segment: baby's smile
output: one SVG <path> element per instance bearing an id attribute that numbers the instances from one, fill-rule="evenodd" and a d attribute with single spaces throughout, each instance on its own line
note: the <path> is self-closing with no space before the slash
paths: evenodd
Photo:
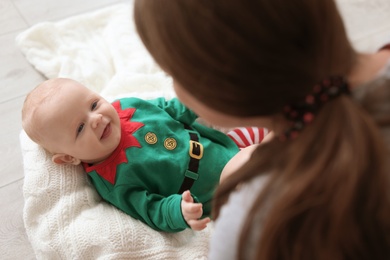
<path id="1" fill-rule="evenodd" d="M 108 123 L 104 129 L 102 134 L 100 140 L 107 138 L 111 133 L 112 131 L 111 127 L 111 123 Z"/>

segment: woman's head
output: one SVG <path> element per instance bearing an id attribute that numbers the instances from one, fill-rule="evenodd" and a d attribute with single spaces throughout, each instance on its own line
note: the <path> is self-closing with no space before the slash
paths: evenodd
<path id="1" fill-rule="evenodd" d="M 353 57 L 353 52 L 347 40 L 342 22 L 333 0 L 323 0 L 319 1 L 305 0 L 288 1 L 280 0 L 269 1 L 231 0 L 164 0 L 135 0 L 135 19 L 138 31 L 147 48 L 160 66 L 173 77 L 179 87 L 183 88 L 195 98 L 212 109 L 231 115 L 244 116 L 260 116 L 274 114 L 280 112 L 283 106 L 301 99 L 310 91 L 313 85 L 324 77 L 337 74 L 345 74 L 350 68 Z"/>
<path id="2" fill-rule="evenodd" d="M 135 0 L 135 19 L 138 31 L 146 47 L 159 65 L 175 79 L 175 88 L 191 98 L 183 103 L 202 102 L 204 109 L 239 118 L 279 115 L 285 105 L 300 103 L 318 81 L 333 76 L 348 76 L 354 65 L 356 56 L 347 38 L 343 23 L 333 0 Z M 342 96 L 332 100 L 322 107 L 314 121 L 304 129 L 299 138 L 282 143 L 275 139 L 257 149 L 247 164 L 218 187 L 214 200 L 214 212 L 217 217 L 220 208 L 237 186 L 262 174 L 269 174 L 270 181 L 259 195 L 247 217 L 240 239 L 240 260 L 245 255 L 246 249 L 252 250 L 250 240 L 252 234 L 258 230 L 262 237 L 256 244 L 256 259 L 388 259 L 390 244 L 390 221 L 387 154 L 377 124 L 370 113 L 350 97 Z M 265 217 L 259 226 L 256 217 L 260 215 Z"/>

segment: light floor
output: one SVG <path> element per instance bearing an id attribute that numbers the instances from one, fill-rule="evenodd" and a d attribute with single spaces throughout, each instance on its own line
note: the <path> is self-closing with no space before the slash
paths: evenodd
<path id="1" fill-rule="evenodd" d="M 20 110 L 26 94 L 36 85 L 44 79 L 26 60 L 14 43 L 14 39 L 18 33 L 39 22 L 46 21 L 56 21 L 71 16 L 125 1 L 121 0 L 68 0 L 64 1 L 56 0 L 0 0 L 0 148 L 0 260 L 10 259 L 14 260 L 21 259 L 35 259 L 32 248 L 27 238 L 23 224 L 22 213 L 24 203 L 23 199 L 22 190 L 24 176 L 23 171 L 22 158 L 19 141 L 19 134 L 21 130 Z"/>

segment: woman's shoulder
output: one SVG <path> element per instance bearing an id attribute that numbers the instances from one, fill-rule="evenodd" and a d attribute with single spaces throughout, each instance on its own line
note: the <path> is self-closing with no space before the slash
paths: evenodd
<path id="1" fill-rule="evenodd" d="M 257 196 L 262 190 L 268 179 L 268 175 L 262 175 L 255 178 L 249 182 L 241 185 L 238 189 L 231 194 L 228 201 L 221 209 L 219 217 L 215 222 L 215 227 L 211 242 L 211 249 L 209 255 L 209 259 L 236 259 L 237 248 L 240 237 L 240 233 L 246 219 L 247 215 L 251 208 Z"/>
<path id="2" fill-rule="evenodd" d="M 390 58 L 384 66 L 374 78 L 368 82 L 357 87 L 353 91 L 353 95 L 355 99 L 361 103 L 365 107 L 368 109 L 368 112 L 381 112 L 377 109 L 382 109 L 389 106 L 390 100 Z"/>
<path id="3" fill-rule="evenodd" d="M 374 79 L 358 87 L 353 90 L 353 96 L 356 101 L 370 114 L 380 128 L 381 132 L 388 147 L 390 148 L 390 59 L 387 63 Z"/>

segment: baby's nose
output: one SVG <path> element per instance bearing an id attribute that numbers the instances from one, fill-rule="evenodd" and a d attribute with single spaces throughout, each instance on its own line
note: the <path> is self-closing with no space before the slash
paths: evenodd
<path id="1" fill-rule="evenodd" d="M 98 127 L 98 126 L 102 121 L 103 116 L 100 114 L 95 114 L 97 115 L 93 115 L 92 120 L 92 127 L 94 128 Z"/>

